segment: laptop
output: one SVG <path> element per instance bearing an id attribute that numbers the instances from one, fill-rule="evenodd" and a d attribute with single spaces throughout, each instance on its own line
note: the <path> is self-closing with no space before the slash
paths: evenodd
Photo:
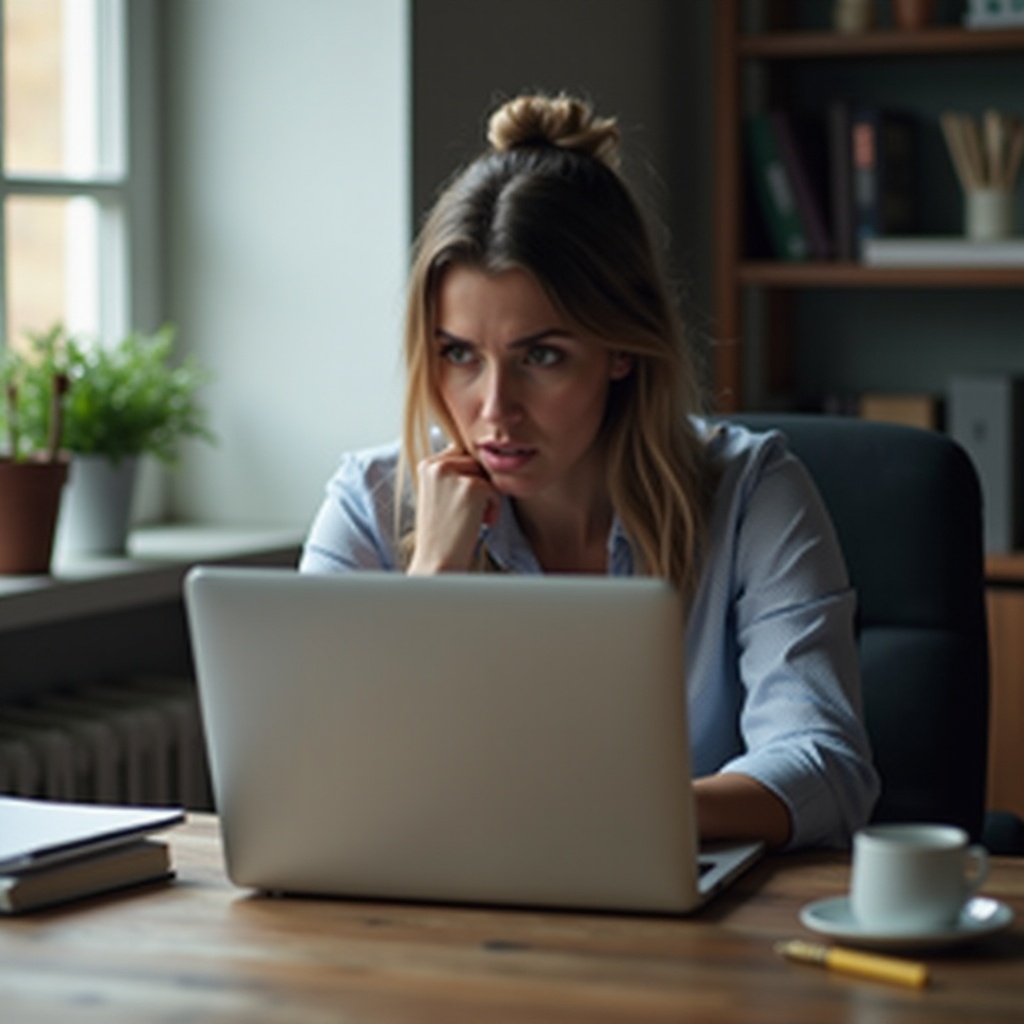
<path id="1" fill-rule="evenodd" d="M 653 913 L 692 912 L 749 865 L 762 849 L 759 843 L 725 844 L 699 857 L 692 792 L 683 663 L 683 611 L 674 588 L 657 579 L 479 574 L 415 577 L 379 572 L 311 576 L 282 569 L 196 567 L 186 577 L 185 598 L 216 806 L 222 823 L 226 868 L 234 884 L 273 893 Z"/>

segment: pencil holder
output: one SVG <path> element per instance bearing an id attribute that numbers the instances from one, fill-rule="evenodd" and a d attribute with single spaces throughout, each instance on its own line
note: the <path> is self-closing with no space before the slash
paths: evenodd
<path id="1" fill-rule="evenodd" d="M 1008 238 L 1013 234 L 1014 210 L 1014 193 L 1006 189 L 987 187 L 967 189 L 964 194 L 964 225 L 965 235 L 971 240 L 990 240 Z"/>
<path id="2" fill-rule="evenodd" d="M 952 111 L 942 112 L 940 122 L 954 168 L 964 194 L 964 233 L 969 240 L 996 240 L 1012 236 L 1014 225 L 1014 202 L 1017 178 L 1024 155 L 1024 123 L 1018 116 L 987 109 L 980 119 Z"/>

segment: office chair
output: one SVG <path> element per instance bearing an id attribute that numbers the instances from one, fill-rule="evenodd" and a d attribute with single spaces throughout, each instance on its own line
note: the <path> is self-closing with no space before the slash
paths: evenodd
<path id="1" fill-rule="evenodd" d="M 941 821 L 958 825 L 998 853 L 1024 853 L 1024 825 L 1012 814 L 985 815 L 989 684 L 980 483 L 970 458 L 958 444 L 942 433 L 842 417 L 760 414 L 739 414 L 728 418 L 757 430 L 779 429 L 809 470 L 834 521 L 858 599 L 858 635 L 866 722 L 883 788 L 873 816 L 876 821 Z"/>

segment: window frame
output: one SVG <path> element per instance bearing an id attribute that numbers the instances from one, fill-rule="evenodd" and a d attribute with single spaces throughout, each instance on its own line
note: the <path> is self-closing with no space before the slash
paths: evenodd
<path id="1" fill-rule="evenodd" d="M 7 261 L 7 200 L 11 197 L 89 198 L 99 206 L 98 338 L 112 344 L 133 329 L 153 331 L 162 320 L 159 195 L 159 65 L 157 0 L 96 0 L 109 11 L 100 17 L 97 41 L 101 92 L 108 91 L 111 117 L 104 127 L 113 134 L 102 142 L 104 154 L 116 166 L 113 172 L 101 170 L 91 176 L 8 173 L 3 155 L 5 134 L 3 8 L 8 0 L 0 0 L 0 348 L 5 342 L 9 283 Z M 31 325 L 42 331 L 52 325 Z"/>

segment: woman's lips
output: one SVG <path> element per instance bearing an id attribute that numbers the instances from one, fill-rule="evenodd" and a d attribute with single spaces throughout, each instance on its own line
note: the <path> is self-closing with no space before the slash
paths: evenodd
<path id="1" fill-rule="evenodd" d="M 477 446 L 478 451 L 481 462 L 490 473 L 508 473 L 518 471 L 528 464 L 535 454 L 535 449 L 522 445 L 507 443 L 486 443 Z"/>

